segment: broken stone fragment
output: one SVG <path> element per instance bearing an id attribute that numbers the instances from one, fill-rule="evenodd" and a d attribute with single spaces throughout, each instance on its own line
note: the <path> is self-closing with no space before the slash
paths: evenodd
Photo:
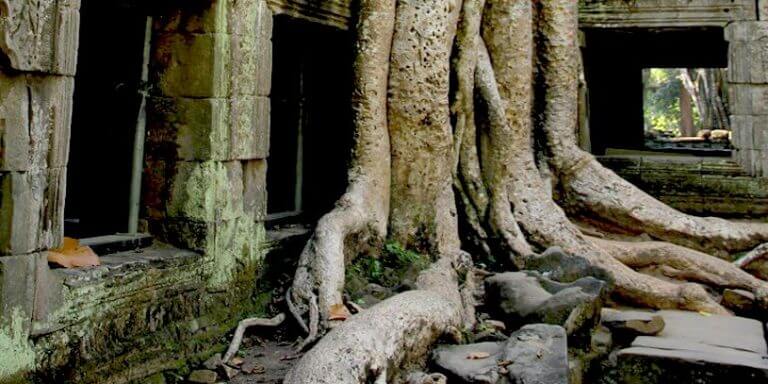
<path id="1" fill-rule="evenodd" d="M 650 312 L 623 310 L 604 308 L 601 314 L 601 323 L 615 333 L 629 336 L 633 338 L 642 335 L 649 336 L 658 334 L 664 330 L 665 324 L 663 317 L 654 313 Z"/>
<path id="2" fill-rule="evenodd" d="M 748 291 L 737 289 L 727 289 L 723 291 L 722 305 L 734 311 L 737 315 L 750 316 L 754 315 L 755 309 L 756 298 L 754 294 Z"/>
<path id="3" fill-rule="evenodd" d="M 536 272 L 511 272 L 494 275 L 485 280 L 486 304 L 495 315 L 504 320 L 509 329 L 516 329 L 527 323 L 544 323 L 564 326 L 569 336 L 575 336 L 579 339 L 588 339 L 589 330 L 597 324 L 603 301 L 602 297 L 605 283 L 592 277 L 583 278 L 569 284 L 564 284 L 553 281 Z"/>
<path id="4" fill-rule="evenodd" d="M 664 318 L 666 326 L 663 332 L 656 336 L 640 336 L 633 341 L 630 348 L 623 349 L 617 355 L 619 371 L 618 382 L 629 383 L 646 383 L 650 384 L 663 383 L 763 383 L 768 382 L 768 361 L 765 356 L 768 351 L 764 337 L 763 323 L 755 320 L 730 316 L 711 315 L 703 316 L 697 313 L 676 311 L 660 311 L 656 313 Z"/>
<path id="5" fill-rule="evenodd" d="M 529 256 L 525 261 L 525 265 L 527 269 L 537 271 L 551 280 L 562 282 L 572 282 L 584 277 L 591 276 L 597 279 L 605 282 L 609 285 L 613 285 L 611 274 L 603 268 L 597 267 L 587 262 L 585 258 L 569 254 L 565 252 L 559 247 L 551 247 L 540 255 Z"/>
<path id="6" fill-rule="evenodd" d="M 232 379 L 240 373 L 240 370 L 236 369 L 224 364 L 222 364 L 219 371 L 221 372 L 223 376 L 230 380 Z"/>
<path id="7" fill-rule="evenodd" d="M 511 335 L 507 342 L 489 342 L 465 345 L 447 346 L 439 347 L 433 352 L 432 361 L 437 370 L 447 376 L 448 382 L 468 384 L 479 383 L 504 383 L 549 384 L 567 384 L 569 373 L 567 350 L 567 338 L 565 330 L 559 326 L 544 324 L 527 325 Z"/>
<path id="8" fill-rule="evenodd" d="M 502 360 L 502 355 L 503 343 L 489 342 L 464 345 L 439 347 L 433 352 L 432 360 L 437 369 L 448 377 L 448 382 L 455 383 L 497 383 L 500 379 L 500 375 L 498 369 L 497 361 Z M 483 359 L 475 359 L 467 358 L 473 355 L 488 354 L 488 357 Z"/>
<path id="9" fill-rule="evenodd" d="M 209 370 L 196 370 L 192 372 L 188 378 L 189 383 L 206 384 L 212 384 L 217 382 L 218 375 L 215 371 Z"/>
<path id="10" fill-rule="evenodd" d="M 218 367 L 222 365 L 221 353 L 216 353 L 205 361 L 202 365 L 208 370 L 216 371 L 215 370 L 219 368 Z"/>
<path id="11" fill-rule="evenodd" d="M 559 326 L 544 324 L 534 324 L 525 326 L 511 335 L 504 348 L 504 360 L 512 362 L 504 368 L 508 371 L 506 375 L 510 383 L 543 384 L 569 384 L 569 371 L 567 338 L 565 329 Z"/>

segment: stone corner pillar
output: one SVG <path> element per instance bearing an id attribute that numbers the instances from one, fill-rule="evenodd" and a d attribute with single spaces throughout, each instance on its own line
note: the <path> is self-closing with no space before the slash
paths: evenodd
<path id="1" fill-rule="evenodd" d="M 734 151 L 734 158 L 746 171 L 755 176 L 768 176 L 768 20 L 762 21 L 740 21 L 729 24 L 725 30 L 725 37 L 729 44 L 729 65 L 727 79 L 729 86 L 729 94 Z"/>

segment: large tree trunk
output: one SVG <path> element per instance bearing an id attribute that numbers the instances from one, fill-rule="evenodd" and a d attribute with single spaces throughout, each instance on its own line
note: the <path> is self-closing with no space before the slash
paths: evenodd
<path id="1" fill-rule="evenodd" d="M 308 314 L 309 341 L 328 330 L 330 315 L 341 307 L 345 264 L 387 238 L 407 248 L 433 256 L 434 264 L 420 275 L 416 290 L 392 297 L 337 326 L 303 357 L 286 378 L 286 383 L 359 383 L 402 379 L 403 368 L 420 362 L 435 339 L 471 322 L 470 295 L 459 293 L 458 277 L 472 266 L 461 244 L 475 251 L 507 258 L 514 267 L 524 268 L 540 261 L 536 252 L 555 245 L 609 275 L 617 299 L 626 303 L 654 308 L 674 308 L 727 313 L 698 283 L 717 289 L 738 287 L 756 292 L 765 290 L 765 283 L 704 252 L 724 256 L 768 241 L 768 225 L 736 224 L 719 219 L 690 217 L 664 205 L 607 170 L 576 144 L 578 83 L 577 6 L 574 0 L 447 0 L 360 0 L 354 103 L 357 141 L 349 189 L 335 209 L 319 222 L 315 235 L 303 251 L 289 301 L 300 324 Z M 624 243 L 586 237 L 566 216 L 568 212 L 610 227 L 644 233 L 672 243 Z M 639 273 L 653 267 L 680 283 Z M 449 93 L 452 72 L 456 78 L 453 95 Z M 566 211 L 552 198 L 554 189 Z"/>

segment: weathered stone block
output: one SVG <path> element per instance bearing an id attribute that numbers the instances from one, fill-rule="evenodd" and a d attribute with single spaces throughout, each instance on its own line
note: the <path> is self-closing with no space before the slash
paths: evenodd
<path id="1" fill-rule="evenodd" d="M 768 84 L 731 84 L 729 87 L 729 97 L 731 112 L 737 115 L 768 115 Z"/>
<path id="2" fill-rule="evenodd" d="M 764 151 L 768 150 L 768 118 L 760 119 L 760 123 L 753 125 L 752 149 Z"/>
<path id="3" fill-rule="evenodd" d="M 153 29 L 157 32 L 206 33 L 219 33 L 226 32 L 227 26 L 227 1 L 215 0 L 192 1 L 188 6 L 180 7 L 176 6 L 172 7 L 165 7 L 162 12 L 160 17 L 154 18 Z"/>
<path id="4" fill-rule="evenodd" d="M 768 83 L 768 22 L 762 21 L 753 21 L 751 22 L 734 22 L 726 28 L 726 38 L 729 42 L 729 61 L 728 80 L 733 83 L 746 83 L 761 84 Z"/>
<path id="5" fill-rule="evenodd" d="M 227 31 L 234 35 L 248 35 L 255 34 L 263 36 L 270 37 L 272 33 L 273 23 L 273 14 L 265 0 L 229 0 L 228 11 L 228 20 Z"/>
<path id="6" fill-rule="evenodd" d="M 74 82 L 72 78 L 59 76 L 11 75 L 0 74 L 0 171 L 25 171 L 50 167 L 61 167 L 66 165 L 68 149 L 72 108 L 72 97 Z"/>
<path id="7" fill-rule="evenodd" d="M 243 196 L 243 203 L 246 216 L 252 217 L 256 221 L 262 221 L 266 219 L 267 209 L 267 184 L 266 180 L 267 168 L 267 162 L 264 160 L 243 161 L 243 181 L 244 185 Z"/>
<path id="8" fill-rule="evenodd" d="M 737 115 L 731 115 L 730 120 L 733 134 L 732 135 L 732 143 L 735 148 L 744 149 L 751 149 L 754 142 L 753 131 L 753 124 L 754 120 L 753 116 Z"/>
<path id="9" fill-rule="evenodd" d="M 227 220 L 216 224 L 215 249 L 213 253 L 208 255 L 213 263 L 209 280 L 208 289 L 215 291 L 226 290 L 235 278 L 248 268 L 255 268 L 263 258 L 263 252 L 261 248 L 265 238 L 265 232 L 262 224 L 246 218 Z"/>
<path id="10" fill-rule="evenodd" d="M 32 2 L 24 0 L 9 0 L 4 3 L 4 11 L 0 19 L 0 55 L 5 57 L 11 68 L 19 71 L 71 75 L 75 73 L 78 43 L 79 23 L 79 0 L 56 1 L 47 0 Z"/>
<path id="11" fill-rule="evenodd" d="M 764 383 L 768 377 L 768 364 L 765 360 L 766 348 L 762 323 L 755 320 L 729 316 L 703 316 L 693 312 L 661 311 L 656 314 L 663 317 L 666 324 L 664 332 L 655 337 L 642 336 L 635 339 L 630 348 L 620 350 L 616 356 L 618 363 L 619 383 L 672 383 L 676 382 L 715 383 Z"/>
<path id="12" fill-rule="evenodd" d="M 229 110 L 228 99 L 204 99 L 152 97 L 148 100 L 147 109 L 147 121 L 148 125 L 147 138 L 147 152 L 158 158 L 186 160 L 222 160 L 227 158 L 229 153 Z"/>
<path id="13" fill-rule="evenodd" d="M 185 219 L 167 218 L 165 219 L 149 219 L 148 222 L 149 231 L 161 241 L 165 242 L 185 250 L 189 250 L 201 253 L 208 253 L 213 251 L 215 246 L 215 229 L 217 224 L 213 222 L 205 222 Z"/>
<path id="14" fill-rule="evenodd" d="M 242 163 L 238 161 L 222 162 L 179 162 L 151 159 L 147 163 L 145 174 L 145 182 L 144 199 L 147 217 L 153 219 L 172 218 L 211 223 L 245 217 L 243 198 L 244 180 Z"/>
<path id="15" fill-rule="evenodd" d="M 236 97 L 243 96 L 268 95 L 271 84 L 272 60 L 272 43 L 270 38 L 254 34 L 248 35 L 233 35 L 231 39 L 231 49 L 232 53 L 231 62 L 231 94 Z"/>
<path id="16" fill-rule="evenodd" d="M 153 27 L 158 32 L 213 33 L 227 33 L 235 35 L 245 35 L 259 32 L 265 29 L 272 30 L 272 13 L 264 0 L 207 0 L 183 7 L 170 7 L 163 12 L 162 17 L 156 18 Z"/>
<path id="17" fill-rule="evenodd" d="M 24 254 L 56 247 L 61 241 L 63 234 L 63 215 L 66 178 L 66 171 L 62 169 L 52 169 L 27 172 L 0 172 L 0 255 L 19 254 Z"/>
<path id="18" fill-rule="evenodd" d="M 233 99 L 230 103 L 230 136 L 229 141 L 230 153 L 229 158 L 243 160 L 268 158 L 269 146 L 270 112 L 270 99 L 266 97 L 247 97 L 239 99 Z"/>
<path id="19" fill-rule="evenodd" d="M 168 217 L 181 218 L 209 222 L 216 221 L 217 201 L 217 183 L 227 179 L 224 167 L 219 162 L 175 162 L 168 177 L 169 198 L 167 202 L 166 212 Z"/>
<path id="20" fill-rule="evenodd" d="M 250 159 L 259 159 L 268 157 L 270 110 L 270 99 L 265 97 L 246 97 L 231 99 L 222 98 L 212 99 L 171 98 L 152 97 L 148 103 L 147 152 L 157 158 L 191 161 Z"/>
<path id="21" fill-rule="evenodd" d="M 39 258 L 38 254 L 17 256 L 0 257 L 0 362 L 0 382 L 4 382 L 17 374 L 25 373 L 33 368 L 35 360 L 35 356 L 28 338 L 31 330 L 33 306 L 35 290 L 35 267 Z"/>
<path id="22" fill-rule="evenodd" d="M 169 33 L 156 34 L 153 42 L 151 62 L 153 76 L 151 80 L 156 86 L 160 95 L 166 96 L 189 97 L 225 97 L 229 94 L 230 60 L 230 35 L 221 33 L 203 34 Z"/>
<path id="23" fill-rule="evenodd" d="M 243 166 L 240 161 L 230 161 L 221 163 L 224 169 L 224 177 L 217 182 L 216 189 L 216 220 L 232 220 L 244 216 L 244 181 Z"/>
<path id="24" fill-rule="evenodd" d="M 762 20 L 760 21 L 738 21 L 730 23 L 724 30 L 725 39 L 730 42 L 749 42 L 763 39 L 763 38 L 768 37 L 768 20 Z"/>
<path id="25" fill-rule="evenodd" d="M 763 170 L 762 166 L 761 159 L 762 154 L 760 150 L 748 149 L 742 149 L 734 151 L 734 157 L 737 162 L 743 167 L 745 171 L 751 175 L 756 176 L 762 175 Z"/>

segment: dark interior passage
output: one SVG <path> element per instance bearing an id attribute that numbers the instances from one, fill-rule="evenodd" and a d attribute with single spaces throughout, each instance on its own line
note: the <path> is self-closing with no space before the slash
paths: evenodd
<path id="1" fill-rule="evenodd" d="M 127 231 L 132 153 L 135 129 L 140 102 L 139 90 L 142 68 L 146 13 L 124 1 L 83 0 L 81 7 L 81 24 L 77 73 L 75 80 L 74 105 L 68 172 L 65 219 L 65 235 L 79 238 Z"/>
<path id="2" fill-rule="evenodd" d="M 350 32 L 310 23 L 285 16 L 276 16 L 274 21 L 273 40 L 273 73 L 272 77 L 270 151 L 267 186 L 269 198 L 268 207 L 269 213 L 297 212 L 307 221 L 314 221 L 331 209 L 346 187 L 346 173 L 349 155 L 353 140 L 350 100 L 352 88 L 352 37 Z"/>
<path id="3" fill-rule="evenodd" d="M 591 141 L 593 153 L 602 155 L 607 148 L 644 149 L 643 86 L 643 68 L 723 68 L 728 66 L 727 47 L 722 28 L 682 29 L 669 29 L 660 30 L 640 29 L 585 29 L 586 46 L 583 50 L 585 70 L 589 92 Z"/>

